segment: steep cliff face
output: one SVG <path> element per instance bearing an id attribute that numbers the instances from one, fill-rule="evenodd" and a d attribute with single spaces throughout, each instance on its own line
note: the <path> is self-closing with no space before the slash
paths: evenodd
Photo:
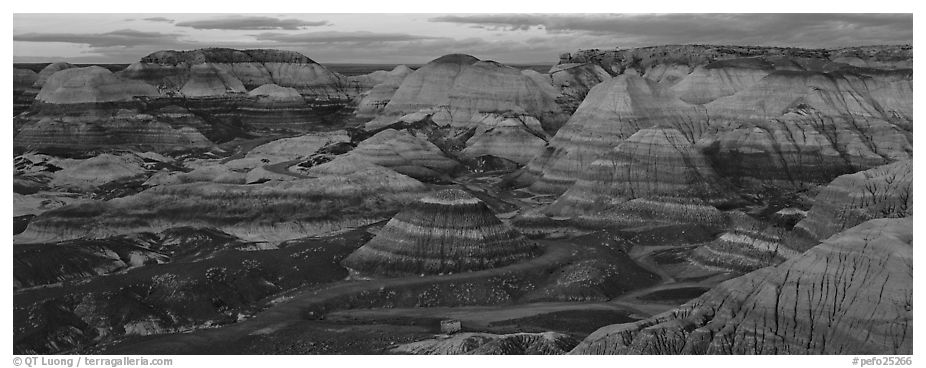
<path id="1" fill-rule="evenodd" d="M 578 354 L 912 354 L 912 218 L 871 220 L 836 234 L 796 258 L 775 266 L 761 269 L 723 283 L 697 298 L 676 309 L 642 321 L 604 327 L 587 337 L 571 353 Z"/>
<path id="2" fill-rule="evenodd" d="M 479 112 L 504 112 L 509 111 L 522 112 L 538 118 L 545 126 L 557 127 L 566 119 L 555 101 L 558 92 L 548 80 L 534 72 L 520 70 L 491 61 L 483 61 L 468 55 L 453 54 L 441 57 L 430 62 L 406 77 L 383 110 L 382 115 L 393 118 L 421 110 L 439 108 L 445 111 L 434 119 L 441 125 L 468 126 L 473 114 Z"/>

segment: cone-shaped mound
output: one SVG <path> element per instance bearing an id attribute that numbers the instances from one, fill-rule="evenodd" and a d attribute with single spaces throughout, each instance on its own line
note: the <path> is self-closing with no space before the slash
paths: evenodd
<path id="1" fill-rule="evenodd" d="M 424 197 L 393 217 L 374 238 L 342 261 L 342 265 L 363 274 L 391 275 L 414 274 L 432 274 L 481 270 L 508 265 L 534 256 L 536 248 L 518 232 L 504 224 L 495 216 L 485 203 L 466 192 L 458 189 L 447 189 Z"/>

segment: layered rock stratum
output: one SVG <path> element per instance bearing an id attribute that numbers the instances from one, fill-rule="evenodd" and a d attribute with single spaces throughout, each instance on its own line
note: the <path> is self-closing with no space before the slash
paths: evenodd
<path id="1" fill-rule="evenodd" d="M 83 68 L 72 68 L 56 72 L 46 81 L 38 94 L 30 112 L 14 121 L 15 136 L 14 147 L 54 151 L 81 151 L 104 148 L 134 148 L 162 151 L 197 149 L 212 147 L 212 142 L 196 129 L 205 125 L 195 116 L 173 125 L 171 118 L 161 119 L 157 110 L 151 114 L 143 113 L 144 105 L 138 98 L 158 96 L 155 88 L 143 82 L 123 79 L 104 68 L 94 66 Z M 172 115 L 174 111 L 163 111 Z"/>
<path id="2" fill-rule="evenodd" d="M 164 50 L 156 52 L 144 57 L 138 62 L 131 65 L 119 73 L 125 78 L 142 80 L 157 87 L 165 93 L 169 91 L 179 91 L 198 74 L 197 70 L 210 69 L 238 80 L 247 91 L 266 84 L 273 84 L 297 89 L 301 94 L 318 99 L 343 99 L 347 92 L 343 90 L 341 77 L 305 56 L 296 52 L 270 49 L 239 50 L 219 48 L 210 48 L 187 51 Z"/>
<path id="3" fill-rule="evenodd" d="M 532 257 L 536 251 L 535 247 L 519 233 L 501 222 L 484 202 L 464 191 L 457 189 L 446 189 L 423 197 L 392 218 L 374 238 L 342 261 L 344 266 L 361 274 L 371 275 L 437 274 L 473 271 L 503 266 Z"/>
<path id="4" fill-rule="evenodd" d="M 913 215 L 913 169 L 912 160 L 903 160 L 898 162 L 851 174 L 840 176 L 820 191 L 814 200 L 814 204 L 805 218 L 794 227 L 812 240 L 820 240 L 869 220 L 879 218 L 901 218 Z"/>
<path id="5" fill-rule="evenodd" d="M 156 89 L 146 83 L 119 78 L 107 69 L 97 66 L 81 68 L 71 68 L 54 73 L 45 82 L 36 98 L 41 103 L 61 105 L 72 104 L 83 104 L 130 101 L 136 97 L 148 97 L 157 95 Z"/>
<path id="6" fill-rule="evenodd" d="M 472 120 L 476 122 L 474 133 L 465 143 L 466 147 L 460 153 L 470 158 L 477 158 L 488 156 L 505 159 L 522 166 L 540 152 L 549 139 L 538 119 L 528 115 L 512 114 L 483 113 L 474 115 Z"/>
<path id="7" fill-rule="evenodd" d="M 636 132 L 607 154 L 593 162 L 588 169 L 593 172 L 588 180 L 580 180 L 544 211 L 551 216 L 573 216 L 598 217 L 628 225 L 652 224 L 658 222 L 681 223 L 696 223 L 717 226 L 724 222 L 722 214 L 716 207 L 730 200 L 729 188 L 711 167 L 708 160 L 681 131 L 675 128 L 646 128 Z"/>
<path id="8" fill-rule="evenodd" d="M 581 50 L 561 58 L 561 62 L 572 63 L 595 63 L 615 74 L 620 74 L 629 70 L 641 74 L 652 72 L 664 75 L 666 69 L 679 66 L 689 68 L 719 60 L 759 57 L 776 60 L 780 63 L 804 69 L 811 68 L 820 68 L 828 64 L 842 64 L 859 67 L 869 67 L 881 69 L 912 69 L 912 45 L 850 47 L 833 49 L 808 49 L 781 47 L 718 45 L 665 45 L 639 48 L 604 50 L 597 49 Z"/>
<path id="9" fill-rule="evenodd" d="M 797 258 L 724 282 L 701 296 L 673 310 L 642 321 L 603 327 L 586 338 L 570 353 L 577 354 L 912 354 L 912 218 L 871 220 L 833 235 Z"/>
<path id="10" fill-rule="evenodd" d="M 412 73 L 405 78 L 381 113 L 386 120 L 425 109 L 439 109 L 440 113 L 435 116 L 435 121 L 442 125 L 469 126 L 473 114 L 483 112 L 520 112 L 533 116 L 554 130 L 565 120 L 565 115 L 555 101 L 559 91 L 552 86 L 550 79 L 532 71 L 523 71 L 491 61 L 483 61 L 469 55 L 451 54 L 433 60 Z"/>
<path id="11" fill-rule="evenodd" d="M 605 64 L 618 76 L 594 87 L 564 127 L 557 132 L 543 153 L 532 160 L 516 181 L 538 192 L 561 194 L 587 173 L 591 164 L 639 130 L 656 126 L 676 128 L 710 158 L 713 167 L 721 176 L 747 184 L 794 185 L 817 185 L 826 183 L 839 175 L 861 170 L 912 157 L 912 70 L 903 68 L 912 54 L 905 48 L 885 47 L 886 56 L 871 56 L 875 59 L 892 61 L 868 63 L 885 68 L 859 67 L 829 60 L 830 51 L 733 48 L 686 46 L 621 51 L 599 57 L 578 57 L 577 61 Z M 651 58 L 635 58 L 636 53 L 651 53 Z"/>
<path id="12" fill-rule="evenodd" d="M 440 148 L 428 141 L 426 137 L 419 137 L 404 130 L 386 129 L 361 142 L 351 151 L 334 159 L 331 164 L 335 165 L 340 161 L 347 159 L 357 159 L 392 169 L 400 173 L 422 180 L 429 180 L 444 177 L 453 172 L 459 167 L 459 163 L 445 155 Z"/>
<path id="13" fill-rule="evenodd" d="M 218 229 L 249 241 L 276 242 L 346 229 L 388 219 L 407 203 L 412 201 L 425 191 L 424 185 L 416 180 L 375 165 L 340 175 L 327 175 L 288 181 L 274 181 L 250 185 L 195 181 L 184 184 L 154 186 L 137 194 L 105 201 L 96 201 L 58 208 L 36 217 L 25 231 L 16 237 L 15 243 L 52 242 L 80 238 L 103 238 L 114 235 L 137 232 L 157 232 L 174 227 L 189 226 Z"/>
<path id="14" fill-rule="evenodd" d="M 15 116 L 24 111 L 28 110 L 34 99 L 34 94 L 31 90 L 38 77 L 37 73 L 28 69 L 14 68 L 13 71 L 13 115 Z"/>
<path id="15" fill-rule="evenodd" d="M 360 97 L 356 112 L 357 116 L 371 117 L 382 111 L 392 98 L 396 91 L 407 76 L 411 74 L 414 70 L 404 65 L 398 65 L 390 72 L 382 71 L 378 71 L 365 75 L 352 78 L 358 85 L 359 88 L 366 90 Z"/>

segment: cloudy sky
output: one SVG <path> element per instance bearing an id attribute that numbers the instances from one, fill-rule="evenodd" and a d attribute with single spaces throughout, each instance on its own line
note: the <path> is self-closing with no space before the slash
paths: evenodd
<path id="1" fill-rule="evenodd" d="M 510 63 L 554 63 L 559 53 L 579 49 L 647 46 L 651 45 L 695 43 L 790 46 L 805 47 L 838 47 L 858 45 L 913 43 L 913 14 L 240 14 L 13 14 L 13 55 L 16 62 L 70 61 L 75 62 L 132 62 L 156 50 L 213 47 L 286 49 L 300 52 L 321 63 L 423 63 L 447 53 L 468 53 L 480 58 Z"/>

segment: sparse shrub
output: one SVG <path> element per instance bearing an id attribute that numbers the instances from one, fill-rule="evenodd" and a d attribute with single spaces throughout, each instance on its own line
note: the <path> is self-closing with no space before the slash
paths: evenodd
<path id="1" fill-rule="evenodd" d="M 259 261 L 251 259 L 246 259 L 241 263 L 244 270 L 248 272 L 257 272 L 262 271 L 262 265 Z"/>
<path id="2" fill-rule="evenodd" d="M 227 269 L 223 267 L 211 267 L 205 271 L 205 275 L 206 279 L 211 282 L 216 283 L 222 283 L 226 281 L 228 277 L 227 273 Z"/>

